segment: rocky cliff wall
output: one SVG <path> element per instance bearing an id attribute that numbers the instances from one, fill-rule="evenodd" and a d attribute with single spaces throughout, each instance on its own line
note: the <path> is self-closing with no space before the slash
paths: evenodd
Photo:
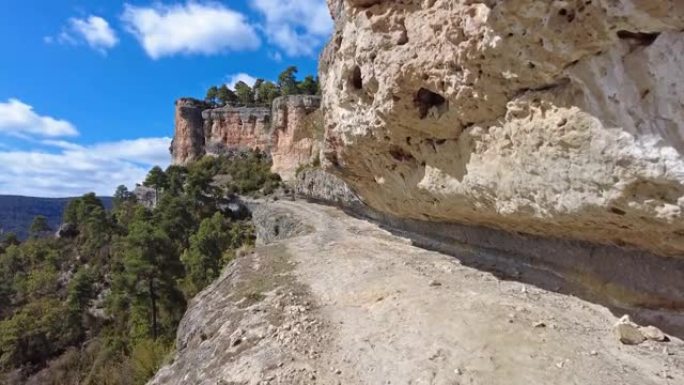
<path id="1" fill-rule="evenodd" d="M 208 104 L 189 98 L 183 98 L 175 101 L 175 122 L 174 137 L 170 149 L 174 164 L 185 165 L 204 156 L 205 137 L 204 130 L 204 120 L 201 112 L 209 108 Z"/>
<path id="2" fill-rule="evenodd" d="M 292 95 L 278 98 L 274 101 L 272 108 L 264 107 L 231 107 L 213 108 L 202 102 L 191 99 L 180 99 L 176 102 L 175 125 L 175 134 L 171 149 L 174 164 L 186 165 L 208 154 L 216 155 L 231 149 L 257 149 L 271 153 L 273 160 L 273 172 L 279 173 L 284 180 L 293 180 L 296 169 L 301 165 L 311 163 L 317 158 L 320 150 L 323 134 L 322 114 L 319 109 L 321 97 L 306 95 Z"/>
<path id="3" fill-rule="evenodd" d="M 264 107 L 224 107 L 202 111 L 202 116 L 204 121 L 205 149 L 206 154 L 219 154 L 226 149 L 247 149 L 268 151 L 271 143 L 271 109 Z"/>
<path id="4" fill-rule="evenodd" d="M 482 226 L 465 225 L 451 222 L 440 222 L 401 217 L 376 210 L 364 204 L 357 194 L 341 179 L 320 169 L 306 169 L 297 174 L 295 189 L 297 196 L 315 202 L 338 206 L 351 215 L 369 220 L 394 233 L 411 240 L 413 245 L 455 256 L 461 263 L 493 272 L 499 276 L 527 283 L 550 290 L 574 295 L 612 308 L 615 314 L 630 314 L 640 322 L 653 323 L 684 336 L 684 258 L 668 258 L 643 250 L 629 250 L 618 247 L 562 238 L 515 233 Z"/>
<path id="5" fill-rule="evenodd" d="M 297 95 L 278 98 L 273 102 L 273 131 L 271 137 L 271 153 L 273 161 L 272 171 L 279 174 L 283 180 L 290 181 L 294 180 L 296 171 L 300 165 L 311 164 L 319 157 L 323 136 L 323 115 L 320 109 L 320 96 Z"/>
<path id="6" fill-rule="evenodd" d="M 326 134 L 324 165 L 349 183 L 371 208 L 398 218 L 484 226 L 508 231 L 645 249 L 660 255 L 681 256 L 684 251 L 684 162 L 681 154 L 684 144 L 684 2 L 671 0 L 571 1 L 514 0 L 498 1 L 405 0 L 400 2 L 376 0 L 329 0 L 337 31 L 322 56 L 321 68 Z"/>

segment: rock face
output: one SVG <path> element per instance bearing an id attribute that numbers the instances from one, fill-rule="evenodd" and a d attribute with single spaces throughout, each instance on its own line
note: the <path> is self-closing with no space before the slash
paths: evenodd
<path id="1" fill-rule="evenodd" d="M 495 1 L 409 0 L 398 2 L 375 0 L 329 0 L 337 31 L 322 56 L 321 70 L 326 132 L 324 165 L 348 182 L 370 207 L 397 217 L 484 226 L 515 232 L 640 248 L 668 257 L 684 253 L 684 160 L 684 65 L 684 2 L 668 0 L 576 1 L 520 0 Z"/>
<path id="2" fill-rule="evenodd" d="M 145 207 L 149 209 L 153 209 L 157 204 L 157 197 L 158 193 L 154 188 L 141 185 L 137 185 L 134 190 L 133 193 L 137 201 Z"/>
<path id="3" fill-rule="evenodd" d="M 207 104 L 193 99 L 183 98 L 176 101 L 175 106 L 175 128 L 174 137 L 171 146 L 171 152 L 174 164 L 185 165 L 204 156 L 205 137 L 204 130 L 204 121 L 202 115 L 202 111 L 210 107 Z"/>
<path id="4" fill-rule="evenodd" d="M 271 153 L 273 161 L 272 171 L 279 174 L 283 180 L 290 181 L 294 180 L 296 170 L 300 165 L 314 163 L 319 156 L 323 135 L 323 113 L 319 110 L 320 104 L 320 96 L 296 95 L 277 98 L 273 104 L 273 121 L 272 146 Z"/>
<path id="5" fill-rule="evenodd" d="M 205 103 L 191 99 L 179 99 L 176 103 L 176 121 L 175 134 L 171 150 L 174 164 L 187 165 L 207 154 L 217 155 L 229 150 L 240 149 L 257 149 L 271 153 L 273 160 L 273 172 L 279 173 L 284 180 L 292 180 L 298 167 L 302 164 L 312 163 L 319 155 L 323 134 L 322 114 L 319 110 L 320 97 L 307 95 L 292 95 L 278 98 L 274 101 L 272 108 L 264 107 L 231 107 L 211 108 Z"/>
<path id="6" fill-rule="evenodd" d="M 202 115 L 204 122 L 205 150 L 206 154 L 218 154 L 227 149 L 249 149 L 266 151 L 270 147 L 271 113 L 270 108 L 260 107 L 223 107 L 203 111 Z"/>

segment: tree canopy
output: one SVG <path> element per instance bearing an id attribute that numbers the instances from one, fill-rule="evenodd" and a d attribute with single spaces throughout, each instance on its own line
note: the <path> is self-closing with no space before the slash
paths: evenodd
<path id="1" fill-rule="evenodd" d="M 32 237 L 22 242 L 10 233 L 0 240 L 0 383 L 6 383 L 4 374 L 19 373 L 27 378 L 38 372 L 55 383 L 68 385 L 85 384 L 137 385 L 145 383 L 164 361 L 173 348 L 176 330 L 190 298 L 218 277 L 222 269 L 236 254 L 236 250 L 254 244 L 254 230 L 249 220 L 233 218 L 230 212 L 222 210 L 223 202 L 234 193 L 252 194 L 269 193 L 280 183 L 277 175 L 270 173 L 270 159 L 260 152 L 250 152 L 229 157 L 206 157 L 189 167 L 171 166 L 164 170 L 158 167 L 151 169 L 144 184 L 158 190 L 159 198 L 156 207 L 146 208 L 122 185 L 116 189 L 113 209 L 109 212 L 93 193 L 72 200 L 64 210 L 63 220 L 75 229 L 75 237 Z M 36 217 L 31 232 L 37 234 L 49 228 L 43 218 Z M 229 180 L 221 186 L 216 180 Z M 231 178 L 215 178 L 228 174 Z"/>
<path id="2" fill-rule="evenodd" d="M 225 84 L 218 86 L 212 86 L 208 89 L 204 100 L 212 105 L 219 106 L 231 105 L 236 106 L 270 106 L 275 98 L 281 96 L 301 94 L 304 95 L 316 95 L 320 93 L 320 88 L 318 78 L 312 75 L 308 75 L 301 81 L 297 80 L 298 70 L 296 66 L 289 66 L 279 74 L 276 82 L 260 78 L 251 86 L 243 81 L 238 81 L 235 85 L 232 90 Z"/>

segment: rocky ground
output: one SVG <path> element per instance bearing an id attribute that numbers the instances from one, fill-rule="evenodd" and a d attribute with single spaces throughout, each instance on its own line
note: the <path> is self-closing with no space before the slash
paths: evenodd
<path id="1" fill-rule="evenodd" d="M 194 299 L 179 329 L 177 357 L 157 374 L 150 384 L 525 384 L 684 384 L 684 342 L 672 336 L 668 342 L 648 340 L 636 345 L 624 345 L 615 335 L 614 325 L 622 315 L 595 304 L 514 281 L 500 279 L 491 274 L 462 265 L 457 258 L 421 249 L 373 224 L 350 217 L 334 208 L 302 202 L 279 201 L 263 205 L 254 213 L 261 239 L 269 242 L 241 255 L 227 268 L 222 277 Z"/>

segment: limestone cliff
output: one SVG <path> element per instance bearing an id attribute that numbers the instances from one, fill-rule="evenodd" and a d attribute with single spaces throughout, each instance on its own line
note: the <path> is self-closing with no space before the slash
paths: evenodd
<path id="1" fill-rule="evenodd" d="M 313 163 L 319 154 L 323 136 L 323 122 L 322 113 L 319 109 L 320 105 L 320 97 L 303 95 L 282 97 L 275 100 L 273 104 L 273 128 L 271 146 L 271 153 L 273 161 L 272 171 L 279 174 L 284 180 L 289 181 L 294 179 L 296 170 L 300 165 Z"/>
<path id="2" fill-rule="evenodd" d="M 320 97 L 307 95 L 292 95 L 277 98 L 271 107 L 231 107 L 211 108 L 205 103 L 191 99 L 180 99 L 176 102 L 175 125 L 175 134 L 171 150 L 174 164 L 186 165 L 207 154 L 216 155 L 228 150 L 237 149 L 257 149 L 271 153 L 273 160 L 273 172 L 279 173 L 285 181 L 293 179 L 296 169 L 302 164 L 311 163 L 318 155 L 323 134 L 322 114 L 319 110 Z"/>
<path id="3" fill-rule="evenodd" d="M 202 111 L 210 107 L 207 104 L 190 98 L 183 98 L 176 101 L 175 106 L 175 124 L 174 137 L 170 149 L 173 159 L 174 164 L 179 164 L 184 165 L 200 158 L 204 153 L 205 138 L 204 129 L 204 121 L 202 115 Z"/>
<path id="4" fill-rule="evenodd" d="M 326 131 L 325 166 L 346 180 L 370 207 L 397 217 L 485 226 L 515 232 L 641 248 L 663 255 L 681 256 L 684 251 L 684 101 L 684 2 L 669 0 L 573 1 L 519 0 L 494 1 L 408 0 L 399 2 L 376 0 L 329 0 L 337 30 L 322 56 L 321 71 Z"/>
<path id="5" fill-rule="evenodd" d="M 271 113 L 270 108 L 260 107 L 223 107 L 203 111 L 202 116 L 204 120 L 205 152 L 209 154 L 219 154 L 226 149 L 249 149 L 266 151 L 270 147 Z"/>
<path id="6" fill-rule="evenodd" d="M 270 147 L 271 113 L 270 108 L 260 107 L 235 107 L 229 106 L 218 108 L 211 108 L 207 104 L 191 99 L 181 99 L 176 102 L 175 125 L 175 132 L 171 150 L 174 164 L 186 165 L 200 158 L 206 154 L 217 154 L 230 149 L 255 149 L 266 150 Z"/>

